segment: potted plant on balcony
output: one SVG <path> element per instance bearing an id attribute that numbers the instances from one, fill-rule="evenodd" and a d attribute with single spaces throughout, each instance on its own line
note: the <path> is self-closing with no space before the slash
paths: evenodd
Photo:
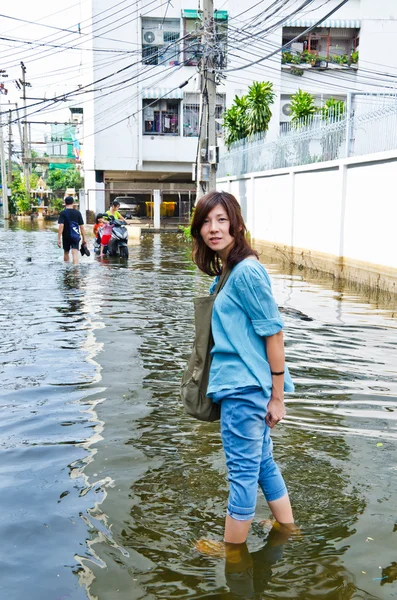
<path id="1" fill-rule="evenodd" d="M 357 50 L 353 50 L 351 53 L 349 61 L 350 66 L 351 65 L 356 65 L 358 64 L 359 56 L 359 51 Z"/>

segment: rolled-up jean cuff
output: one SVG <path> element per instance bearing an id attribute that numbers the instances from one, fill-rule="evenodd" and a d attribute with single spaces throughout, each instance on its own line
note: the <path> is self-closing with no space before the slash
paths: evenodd
<path id="1" fill-rule="evenodd" d="M 270 502 L 278 500 L 285 496 L 288 492 L 286 487 L 285 486 L 278 491 L 271 494 L 266 494 L 265 496 L 267 501 Z"/>
<path id="2" fill-rule="evenodd" d="M 240 521 L 245 521 L 252 520 L 255 515 L 255 507 L 245 508 L 235 506 L 229 503 L 227 510 L 227 515 L 235 520 Z"/>

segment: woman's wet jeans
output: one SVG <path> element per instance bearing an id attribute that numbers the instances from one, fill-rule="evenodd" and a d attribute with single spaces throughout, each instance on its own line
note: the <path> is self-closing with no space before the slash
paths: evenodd
<path id="1" fill-rule="evenodd" d="M 226 459 L 230 489 L 227 514 L 234 519 L 241 521 L 250 520 L 254 517 L 257 499 L 258 483 L 261 488 L 267 501 L 276 501 L 288 493 L 282 476 L 273 458 L 272 451 L 273 445 L 270 435 L 270 430 L 265 421 L 269 399 L 261 388 L 251 388 L 237 391 L 233 395 L 222 398 L 221 403 L 221 433 Z"/>

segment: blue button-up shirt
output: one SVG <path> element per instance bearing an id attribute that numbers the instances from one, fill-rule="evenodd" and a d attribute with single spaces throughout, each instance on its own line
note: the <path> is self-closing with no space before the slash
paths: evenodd
<path id="1" fill-rule="evenodd" d="M 221 391 L 253 386 L 261 387 L 270 396 L 272 385 L 272 378 L 266 352 L 265 338 L 278 333 L 283 327 L 283 322 L 272 293 L 270 280 L 266 270 L 262 264 L 252 259 L 245 259 L 234 267 L 225 285 L 215 300 L 212 315 L 212 332 L 214 343 L 211 353 L 212 359 L 207 396 Z M 287 367 L 285 366 L 284 390 L 289 393 L 295 390 Z M 209 292 L 213 293 L 219 278 L 216 278 Z"/>

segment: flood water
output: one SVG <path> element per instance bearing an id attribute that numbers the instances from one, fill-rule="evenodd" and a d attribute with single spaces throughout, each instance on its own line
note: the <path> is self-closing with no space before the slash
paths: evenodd
<path id="1" fill-rule="evenodd" d="M 131 249 L 128 264 L 84 258 L 78 268 L 63 264 L 53 229 L 30 224 L 0 228 L 0 376 L 1 384 L 0 407 L 0 596 L 1 600 L 120 600 L 261 598 L 266 599 L 397 599 L 397 313 L 392 305 L 371 302 L 351 288 L 335 287 L 330 279 L 308 279 L 304 272 L 287 272 L 262 258 L 272 277 L 274 293 L 284 315 L 287 359 L 296 385 L 296 393 L 287 399 L 288 417 L 273 432 L 275 455 L 285 477 L 302 534 L 275 549 L 266 543 L 267 533 L 259 522 L 271 516 L 264 500 L 259 496 L 257 514 L 247 543 L 254 566 L 245 573 L 225 574 L 224 559 L 201 556 L 193 547 L 198 538 L 221 539 L 228 490 L 218 424 L 203 424 L 184 415 L 178 400 L 179 378 L 192 341 L 192 296 L 206 293 L 209 280 L 192 266 L 186 246 L 176 234 L 147 235 Z"/>

